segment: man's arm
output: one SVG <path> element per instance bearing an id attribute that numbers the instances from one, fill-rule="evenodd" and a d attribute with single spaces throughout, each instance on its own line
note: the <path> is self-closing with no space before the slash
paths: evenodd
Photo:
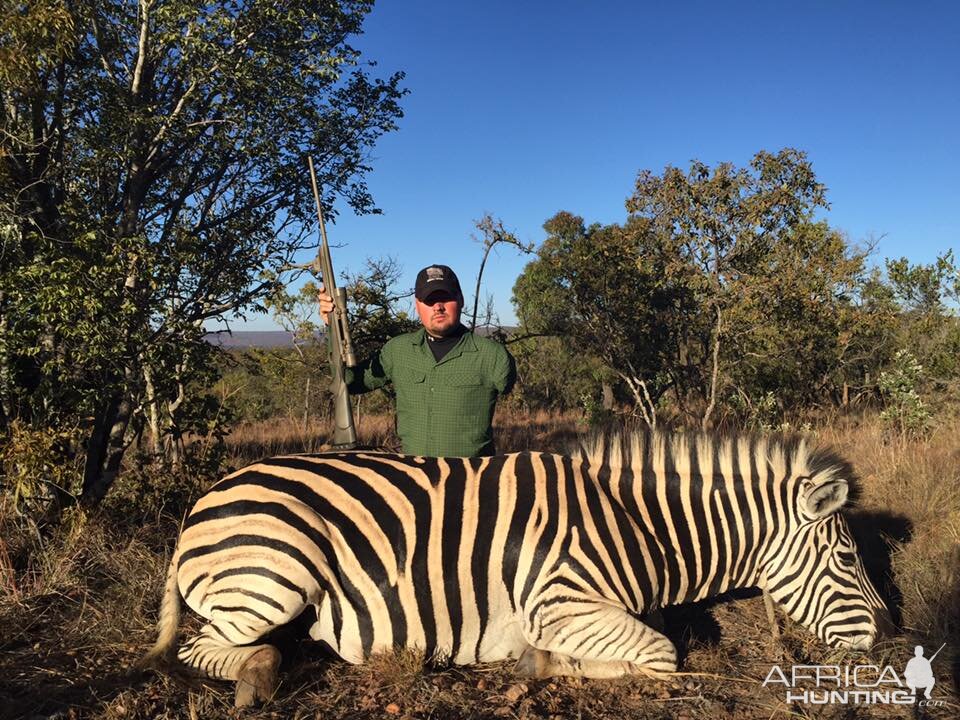
<path id="1" fill-rule="evenodd" d="M 498 353 L 498 357 L 495 365 L 494 382 L 494 386 L 500 396 L 508 394 L 512 389 L 515 383 L 517 375 L 515 361 L 513 357 L 505 347 L 501 346 L 502 352 Z"/>
<path id="2" fill-rule="evenodd" d="M 362 394 L 381 387 L 390 381 L 389 371 L 384 367 L 382 351 L 378 351 L 370 357 L 353 368 L 346 368 L 345 377 L 350 394 Z M 329 315 L 334 307 L 334 301 L 321 283 L 318 294 L 319 313 L 324 325 L 328 324 Z"/>
<path id="3" fill-rule="evenodd" d="M 384 367 L 382 350 L 378 350 L 370 357 L 353 368 L 347 369 L 346 378 L 348 390 L 352 394 L 362 394 L 379 388 L 390 382 L 390 375 Z"/>

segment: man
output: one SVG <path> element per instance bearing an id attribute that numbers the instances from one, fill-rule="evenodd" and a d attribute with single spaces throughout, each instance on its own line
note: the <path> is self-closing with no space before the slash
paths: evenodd
<path id="1" fill-rule="evenodd" d="M 456 274 L 447 265 L 431 265 L 417 274 L 414 296 L 417 313 L 423 327 L 419 330 L 392 338 L 377 353 L 346 374 L 350 393 L 361 394 L 392 382 L 396 395 L 397 432 L 406 454 L 440 457 L 458 457 L 492 455 L 495 451 L 492 435 L 492 419 L 496 400 L 510 391 L 516 378 L 514 359 L 501 344 L 473 333 L 459 322 L 464 300 Z M 325 323 L 334 306 L 330 295 L 321 287 L 319 301 L 321 317 Z"/>

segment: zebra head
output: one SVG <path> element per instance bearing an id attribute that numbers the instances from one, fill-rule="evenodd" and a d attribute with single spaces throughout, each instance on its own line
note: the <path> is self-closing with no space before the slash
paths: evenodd
<path id="1" fill-rule="evenodd" d="M 889 634 L 893 628 L 888 609 L 869 579 L 846 521 L 839 512 L 846 502 L 850 489 L 848 481 L 837 473 L 839 468 L 833 467 L 805 476 L 798 477 L 792 494 L 796 504 L 787 523 L 793 528 L 779 537 L 778 547 L 772 547 L 765 564 L 766 588 L 792 619 L 808 628 L 829 645 L 860 650 L 869 649 L 880 634 Z"/>

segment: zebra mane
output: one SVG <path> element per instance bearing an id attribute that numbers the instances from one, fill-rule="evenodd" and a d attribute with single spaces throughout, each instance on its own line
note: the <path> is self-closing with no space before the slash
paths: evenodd
<path id="1" fill-rule="evenodd" d="M 699 431 L 680 432 L 618 429 L 604 431 L 578 439 L 568 455 L 592 467 L 630 468 L 635 472 L 663 467 L 671 467 L 675 473 L 685 474 L 692 469 L 710 472 L 717 466 L 724 471 L 750 466 L 751 461 L 757 466 L 768 466 L 773 471 L 764 475 L 783 478 L 789 475 L 804 475 L 824 480 L 836 477 L 846 479 L 849 489 L 848 506 L 859 497 L 859 482 L 850 464 L 830 449 L 812 446 L 800 435 L 737 433 L 711 433 Z"/>

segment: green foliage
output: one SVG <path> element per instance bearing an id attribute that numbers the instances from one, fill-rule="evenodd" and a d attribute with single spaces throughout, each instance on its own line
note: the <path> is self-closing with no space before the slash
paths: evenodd
<path id="1" fill-rule="evenodd" d="M 163 516 L 182 518 L 209 485 L 223 475 L 225 455 L 218 445 L 200 442 L 188 446 L 184 460 L 179 467 L 173 468 L 163 463 L 152 462 L 150 458 L 134 459 L 135 468 L 119 476 L 102 506 L 108 516 L 122 518 L 125 523 L 153 523 Z"/>
<path id="2" fill-rule="evenodd" d="M 772 243 L 761 267 L 737 281 L 737 293 L 727 305 L 722 357 L 729 387 L 757 398 L 776 397 L 778 408 L 809 407 L 829 398 L 840 399 L 843 383 L 857 382 L 882 358 L 863 352 L 872 332 L 871 318 L 858 302 L 858 289 L 865 275 L 865 252 L 850 250 L 844 237 L 821 222 L 800 224 Z"/>
<path id="3" fill-rule="evenodd" d="M 774 392 L 767 391 L 761 395 L 753 397 L 742 393 L 734 394 L 727 399 L 728 408 L 733 411 L 736 417 L 747 427 L 765 431 L 769 431 L 782 425 L 782 418 L 783 414 L 778 400 Z"/>
<path id="4" fill-rule="evenodd" d="M 923 367 L 914 355 L 907 350 L 901 350 L 896 353 L 891 369 L 884 371 L 880 374 L 879 386 L 884 398 L 885 409 L 881 413 L 881 418 L 903 435 L 922 435 L 928 430 L 931 417 L 928 409 L 918 394 L 918 389 L 923 379 Z"/>
<path id="5" fill-rule="evenodd" d="M 886 262 L 891 302 L 898 308 L 897 318 L 898 346 L 909 349 L 925 369 L 927 391 L 940 402 L 960 400 L 960 319 L 955 311 L 960 300 L 960 272 L 952 253 L 948 251 L 929 264 L 912 264 L 905 258 Z"/>
<path id="6" fill-rule="evenodd" d="M 525 412 L 544 410 L 562 411 L 585 405 L 585 397 L 592 403 L 600 404 L 601 384 L 603 380 L 613 381 L 612 374 L 592 355 L 572 351 L 561 339 L 553 337 L 537 337 L 512 343 L 509 348 L 517 363 L 518 381 L 512 392 L 502 403 L 517 406 Z"/>
<path id="7" fill-rule="evenodd" d="M 618 374 L 648 418 L 668 401 L 683 417 L 707 420 L 716 400 L 737 388 L 761 397 L 771 390 L 792 402 L 806 400 L 822 391 L 840 334 L 837 306 L 848 301 L 863 264 L 862 254 L 850 254 L 842 238 L 822 224 L 810 223 L 814 210 L 825 205 L 824 191 L 802 153 L 788 149 L 776 154 L 759 152 L 748 169 L 724 163 L 713 169 L 695 161 L 687 173 L 668 166 L 660 176 L 641 171 L 627 207 L 631 214 L 624 225 L 585 227 L 581 218 L 562 212 L 546 223 L 547 238 L 515 286 L 514 299 L 525 330 L 562 336 L 572 348 L 587 349 Z"/>
<path id="8" fill-rule="evenodd" d="M 415 330 L 419 327 L 419 322 L 404 311 L 398 310 L 397 303 L 410 293 L 397 288 L 401 272 L 400 266 L 391 258 L 367 259 L 364 269 L 356 273 L 344 276 L 351 333 L 358 359 L 362 360 L 392 337 Z"/>
<path id="9" fill-rule="evenodd" d="M 958 299 L 960 274 L 949 251 L 930 265 L 911 265 L 906 259 L 887 263 L 887 277 L 866 267 L 869 250 L 852 247 L 841 233 L 812 218 L 817 209 L 826 206 L 825 192 L 803 153 L 787 149 L 775 154 L 758 152 L 748 169 L 694 162 L 687 173 L 668 166 L 660 176 L 643 170 L 626 205 L 630 214 L 623 225 L 588 226 L 574 214 L 561 212 L 545 223 L 546 238 L 514 286 L 514 301 L 524 334 L 559 337 L 568 353 L 582 358 L 587 353 L 616 376 L 648 423 L 658 415 L 685 423 L 744 422 L 766 427 L 778 425 L 788 413 L 803 408 L 868 401 L 879 396 L 877 379 L 901 348 L 912 348 L 927 370 L 924 386 L 931 397 L 960 397 L 960 321 L 951 309 Z M 538 367 L 542 387 L 578 387 L 577 397 L 587 397 L 563 361 Z M 564 396 L 566 408 L 582 404 Z"/>
<path id="10" fill-rule="evenodd" d="M 370 149 L 382 134 L 397 128 L 402 75 L 373 80 L 346 39 L 359 32 L 371 1 L 277 3 L 243 0 L 225 5 L 171 0 L 137 4 L 112 0 L 71 3 L 0 4 L 0 131 L 0 232 L 5 247 L 0 260 L 0 428 L 17 418 L 38 427 L 61 427 L 91 418 L 83 494 L 94 503 L 104 492 L 144 418 L 149 417 L 153 435 L 182 432 L 202 405 L 183 394 L 207 382 L 216 357 L 203 341 L 203 322 L 259 310 L 297 253 L 315 244 L 313 200 L 303 172 L 308 154 L 316 159 L 328 218 L 338 196 L 358 212 L 376 212 L 364 181 Z"/>
<path id="11" fill-rule="evenodd" d="M 70 429 L 32 428 L 23 423 L 16 421 L 9 426 L 7 435 L 0 442 L 0 489 L 11 499 L 13 507 L 18 513 L 34 516 L 39 516 L 51 508 L 51 503 L 61 503 L 79 489 L 80 469 L 75 462 L 71 462 L 72 447 L 80 437 L 77 428 Z"/>
<path id="12" fill-rule="evenodd" d="M 223 375 L 216 385 L 217 394 L 240 422 L 260 421 L 276 417 L 302 418 L 305 406 L 309 417 L 325 417 L 329 416 L 330 396 L 324 381 L 327 370 L 326 348 L 317 344 L 303 349 L 302 356 L 293 348 L 253 348 L 232 352 L 226 360 Z"/>
<path id="13" fill-rule="evenodd" d="M 562 339 L 569 352 L 582 355 L 585 349 L 626 381 L 647 381 L 655 403 L 669 385 L 668 359 L 675 355 L 680 339 L 665 317 L 684 312 L 690 299 L 684 289 L 667 281 L 666 257 L 649 252 L 652 238 L 644 222 L 631 222 L 624 226 L 585 226 L 581 217 L 561 212 L 546 222 L 544 228 L 548 234 L 534 261 L 528 264 L 514 286 L 513 297 L 521 323 L 521 333 L 554 335 Z"/>

